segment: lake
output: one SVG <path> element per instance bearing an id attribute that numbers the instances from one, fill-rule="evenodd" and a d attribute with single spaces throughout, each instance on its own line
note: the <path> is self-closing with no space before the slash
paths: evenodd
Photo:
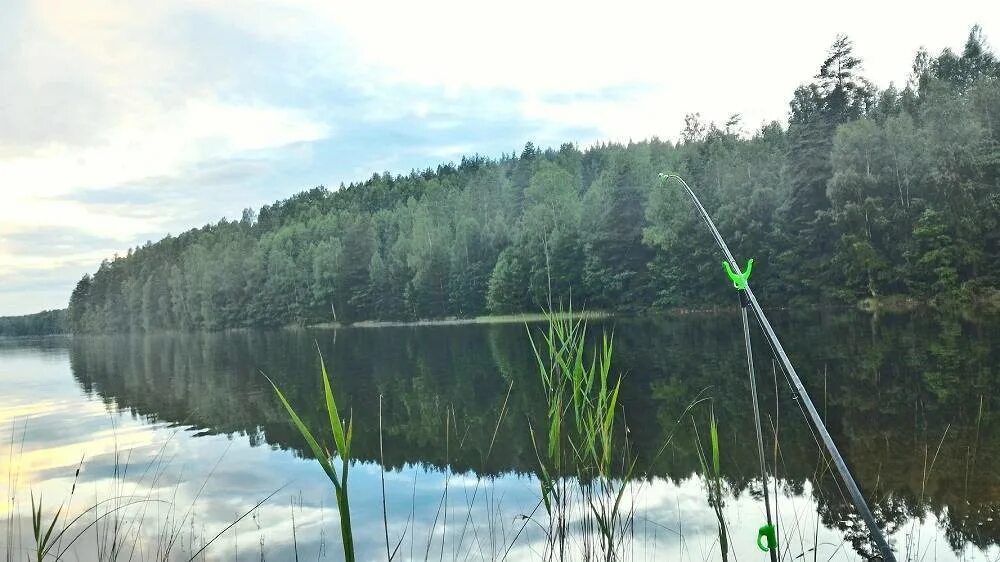
<path id="1" fill-rule="evenodd" d="M 48 521 L 58 508 L 83 516 L 61 539 L 63 548 L 81 530 L 66 559 L 186 560 L 217 535 L 198 560 L 342 559 L 333 490 L 261 373 L 271 376 L 310 425 L 319 430 L 325 417 L 317 347 L 323 352 L 343 412 L 351 411 L 355 426 L 350 491 L 359 561 L 386 559 L 386 532 L 397 559 L 474 560 L 538 560 L 544 551 L 544 520 L 531 427 L 539 427 L 547 409 L 524 323 L 0 340 L 0 444 L 6 497 L 0 550 L 22 561 L 31 551 L 31 494 L 43 503 Z M 1000 317 L 925 310 L 877 315 L 848 310 L 769 313 L 777 332 L 901 560 L 985 560 L 1000 557 L 1000 426 L 996 419 L 1000 398 Z M 765 522 L 740 317 L 733 311 L 649 317 L 621 317 L 591 322 L 590 332 L 614 332 L 614 372 L 624 374 L 621 399 L 638 476 L 624 494 L 633 520 L 620 552 L 626 560 L 719 560 L 718 530 L 695 443 L 696 433 L 707 447 L 709 411 L 718 419 L 725 516 L 732 559 L 765 559 L 755 545 L 757 528 Z M 776 476 L 778 520 L 782 559 L 858 560 L 869 548 L 861 522 L 826 465 L 796 399 L 773 364 L 761 333 L 753 332 L 768 459 Z"/>

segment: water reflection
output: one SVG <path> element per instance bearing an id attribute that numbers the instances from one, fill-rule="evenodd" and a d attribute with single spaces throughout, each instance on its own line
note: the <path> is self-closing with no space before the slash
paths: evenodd
<path id="1" fill-rule="evenodd" d="M 433 522 L 447 478 L 456 510 L 483 510 L 477 521 L 489 521 L 488 499 L 504 497 L 505 517 L 531 512 L 538 502 L 534 454 L 527 426 L 546 411 L 523 325 L 421 327 L 82 338 L 0 346 L 0 384 L 5 385 L 0 420 L 15 435 L 11 420 L 30 417 L 19 469 L 31 483 L 66 484 L 85 445 L 91 479 L 113 481 L 114 452 L 127 450 L 147 462 L 166 447 L 170 460 L 155 488 L 163 497 L 179 487 L 197 505 L 204 538 L 294 476 L 293 489 L 239 525 L 218 544 L 221 554 L 256 547 L 260 535 L 276 560 L 295 546 L 338 558 L 332 497 L 315 466 L 295 459 L 309 455 L 259 372 L 273 376 L 309 424 L 319 428 L 324 415 L 319 397 L 317 342 L 327 360 L 336 388 L 355 417 L 355 454 L 360 461 L 352 494 L 363 552 L 378 559 L 383 537 L 378 463 L 389 468 L 391 531 L 408 534 L 414 560 L 439 539 L 460 559 L 464 548 Z M 958 558 L 998 552 L 1000 491 L 994 460 L 1000 449 L 1000 434 L 992 419 L 997 403 L 998 319 L 916 313 L 875 318 L 854 312 L 811 312 L 797 315 L 775 314 L 773 320 L 831 431 L 899 551 Z M 699 464 L 686 420 L 678 431 L 677 419 L 697 396 L 710 396 L 722 437 L 722 470 L 732 497 L 727 507 L 739 533 L 751 537 L 760 517 L 751 417 L 738 317 L 723 314 L 657 318 L 620 318 L 595 327 L 615 331 L 617 368 L 626 373 L 623 402 L 645 482 L 636 496 L 637 559 L 703 559 L 709 555 L 715 525 L 698 478 Z M 758 341 L 764 422 L 778 434 L 776 455 L 787 556 L 794 557 L 821 543 L 822 557 L 867 553 L 863 529 L 828 470 L 793 397 Z M 503 398 L 513 383 L 508 411 L 491 454 L 487 454 Z M 528 530 L 513 553 L 530 559 L 539 535 Z M 384 462 L 378 450 L 378 398 L 383 395 Z M 199 496 L 198 487 L 224 451 L 226 455 Z M 445 415 L 453 410 L 454 428 L 445 447 Z M 484 487 L 472 509 L 466 505 L 473 486 Z M 78 385 L 66 385 L 66 360 Z M 291 513 L 296 517 L 296 538 L 289 542 Z M 703 422 L 706 410 L 697 406 L 693 415 Z M 671 434 L 675 437 L 662 455 L 656 455 Z"/>

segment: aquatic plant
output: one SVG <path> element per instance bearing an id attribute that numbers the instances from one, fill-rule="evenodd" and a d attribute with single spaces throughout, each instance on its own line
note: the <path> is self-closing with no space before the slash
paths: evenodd
<path id="1" fill-rule="evenodd" d="M 331 456 L 323 449 L 273 380 L 268 379 L 293 423 L 305 439 L 311 451 L 334 486 L 341 528 L 341 532 L 344 554 L 346 562 L 354 562 L 355 558 L 354 540 L 351 525 L 350 509 L 348 493 L 348 478 L 349 474 L 351 445 L 353 433 L 353 419 L 348 419 L 346 426 L 340 416 L 323 357 L 317 346 L 320 362 L 326 409 L 330 425 L 330 429 L 337 453 L 341 460 L 341 469 L 339 473 L 333 465 Z"/>
<path id="2" fill-rule="evenodd" d="M 709 437 L 711 456 L 710 462 L 702 444 L 698 429 L 693 417 L 691 419 L 698 457 L 701 464 L 708 496 L 708 502 L 716 517 L 720 550 L 722 560 L 727 562 L 729 552 L 728 529 L 723 511 L 724 505 L 724 498 L 723 479 L 721 469 L 720 451 L 717 420 L 713 408 L 710 412 L 709 429 Z"/>
<path id="3" fill-rule="evenodd" d="M 534 428 L 529 428 L 539 464 L 542 500 L 549 518 L 547 534 L 549 554 L 561 560 L 565 558 L 569 516 L 573 508 L 572 488 L 565 475 L 575 473 L 583 512 L 581 525 L 585 534 L 585 549 L 589 549 L 590 533 L 596 530 L 601 554 L 605 560 L 615 560 L 617 549 L 631 522 L 631 511 L 623 513 L 622 501 L 635 467 L 635 461 L 629 458 L 627 443 L 618 444 L 620 376 L 612 383 L 610 375 L 614 348 L 613 337 L 605 333 L 588 358 L 586 341 L 587 321 L 573 316 L 571 309 L 569 314 L 546 313 L 547 328 L 538 344 L 528 327 L 528 334 L 535 355 L 547 407 L 545 420 L 547 443 L 544 455 L 540 450 Z M 616 450 L 622 452 L 619 476 L 615 474 L 617 466 Z"/>

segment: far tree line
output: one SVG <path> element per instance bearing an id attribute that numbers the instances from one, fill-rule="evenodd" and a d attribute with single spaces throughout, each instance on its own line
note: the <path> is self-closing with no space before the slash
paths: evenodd
<path id="1" fill-rule="evenodd" d="M 661 183 L 658 172 L 679 173 L 697 190 L 736 253 L 757 260 L 752 286 L 767 301 L 853 302 L 866 297 L 905 296 L 923 299 L 997 298 L 1000 254 L 1000 64 L 975 27 L 961 52 L 917 53 L 907 85 L 877 90 L 863 76 L 861 63 L 847 37 L 838 37 L 813 80 L 793 92 L 787 128 L 774 121 L 746 134 L 737 115 L 724 124 L 704 123 L 696 113 L 688 116 L 679 142 L 648 140 L 580 149 L 572 144 L 542 150 L 529 142 L 520 153 L 493 159 L 476 156 L 407 175 L 375 174 L 369 180 L 331 190 L 319 187 L 253 211 L 133 249 L 101 264 L 94 274 L 84 276 L 72 292 L 66 322 L 73 332 L 139 332 L 448 317 L 532 311 L 572 299 L 575 308 L 628 311 L 731 303 L 734 297 L 719 264 L 719 256 L 703 224 L 677 187 Z"/>
<path id="2" fill-rule="evenodd" d="M 14 337 L 47 335 L 68 333 L 69 328 L 66 322 L 66 309 L 48 310 L 33 314 L 16 316 L 0 317 L 0 337 Z"/>

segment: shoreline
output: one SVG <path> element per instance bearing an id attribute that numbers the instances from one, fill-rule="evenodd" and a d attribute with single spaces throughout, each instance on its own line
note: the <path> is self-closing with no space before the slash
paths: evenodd
<path id="1" fill-rule="evenodd" d="M 765 306 L 766 310 L 784 310 L 792 308 L 817 310 L 852 309 L 873 315 L 911 312 L 916 310 L 950 308 L 957 312 L 962 312 L 972 306 L 987 314 L 1000 312 L 1000 290 L 987 295 L 980 295 L 967 299 L 933 297 L 922 299 L 907 295 L 887 295 L 850 302 L 798 303 L 786 302 L 776 306 Z M 282 326 L 251 326 L 231 327 L 214 330 L 179 331 L 173 330 L 150 332 L 157 333 L 237 332 L 255 330 L 332 330 L 352 328 L 417 327 L 480 325 L 542 322 L 546 320 L 545 312 L 525 313 L 429 319 L 384 321 L 380 320 L 364 320 L 350 323 L 328 322 L 305 324 L 290 324 Z M 642 316 L 682 316 L 728 314 L 734 311 L 734 307 L 717 304 L 713 306 L 695 307 L 682 307 L 641 311 L 608 311 L 604 310 L 554 313 L 555 318 L 573 318 L 593 320 Z M 70 331 L 51 334 L 15 335 L 0 335 L 0 341 L 46 338 L 67 338 L 92 335 L 110 335 L 106 333 L 94 334 L 75 334 Z"/>
<path id="2" fill-rule="evenodd" d="M 328 322 L 298 326 L 299 325 L 286 326 L 286 329 L 321 329 L 364 328 L 436 326 L 442 326 L 484 324 L 496 324 L 530 322 L 540 322 L 546 320 L 547 316 L 543 313 L 521 313 L 523 314 L 485 315 L 466 318 L 455 317 L 436 319 L 426 319 L 403 321 L 392 321 L 370 320 L 348 323 Z M 552 315 L 557 318 L 604 319 L 614 317 L 615 313 L 604 311 L 582 311 L 570 313 L 566 312 L 556 313 Z"/>

